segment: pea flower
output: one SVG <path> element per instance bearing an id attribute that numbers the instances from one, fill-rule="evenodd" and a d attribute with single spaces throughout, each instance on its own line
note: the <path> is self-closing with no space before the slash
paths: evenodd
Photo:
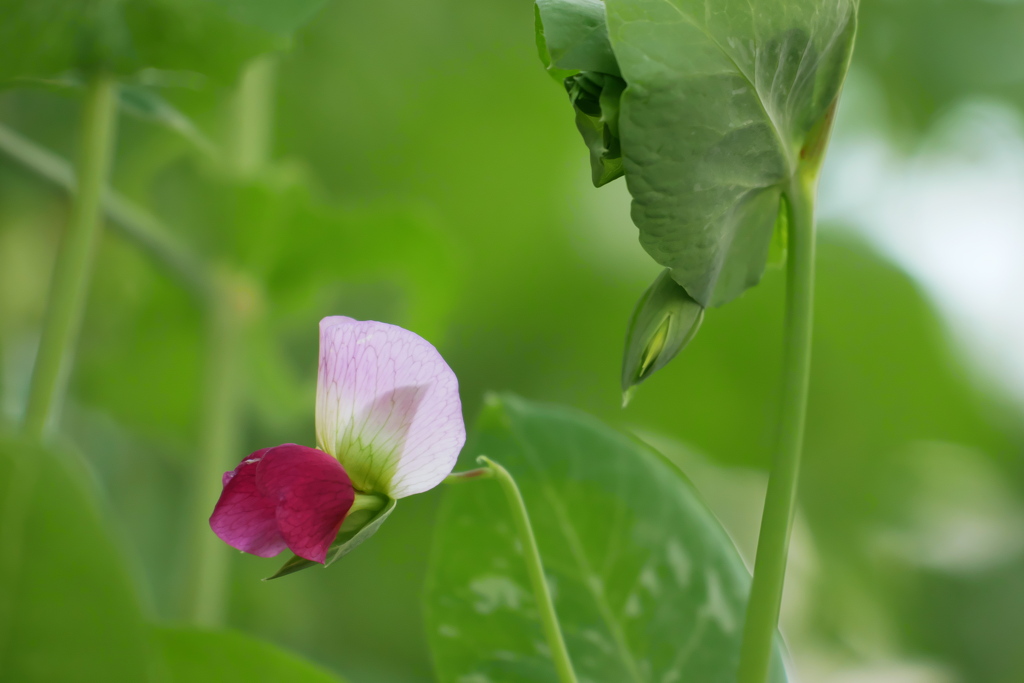
<path id="1" fill-rule="evenodd" d="M 439 484 L 453 469 L 466 437 L 457 378 L 432 344 L 408 330 L 392 325 L 337 316 L 320 321 L 320 350 L 316 405 L 316 448 L 292 444 L 258 450 L 247 457 L 232 471 L 224 474 L 222 492 L 210 520 L 211 528 L 224 542 L 247 553 L 269 558 L 289 547 L 301 564 L 324 563 L 340 532 L 350 538 L 366 526 L 371 534 L 382 520 L 372 523 L 373 514 L 356 515 L 362 510 L 390 512 L 394 500 L 428 490 Z"/>

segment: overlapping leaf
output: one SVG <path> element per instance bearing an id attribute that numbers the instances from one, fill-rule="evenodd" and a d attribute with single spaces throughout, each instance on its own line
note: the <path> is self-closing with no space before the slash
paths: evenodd
<path id="1" fill-rule="evenodd" d="M 657 262 L 672 269 L 672 275 L 702 306 L 725 304 L 759 281 L 765 266 L 782 196 L 803 165 L 814 171 L 849 60 L 856 26 L 856 0 L 788 0 L 765 5 L 729 0 L 607 0 L 607 29 L 610 51 L 605 50 L 594 0 L 544 0 L 537 7 L 550 66 L 619 75 L 628 86 L 615 103 L 616 142 L 621 148 L 622 166 L 633 200 L 633 219 L 639 229 L 641 244 Z"/>

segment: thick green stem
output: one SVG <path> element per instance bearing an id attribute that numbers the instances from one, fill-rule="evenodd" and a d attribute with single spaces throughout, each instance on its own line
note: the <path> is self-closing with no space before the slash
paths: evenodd
<path id="1" fill-rule="evenodd" d="M 229 550 L 210 530 L 208 520 L 221 491 L 221 479 L 224 472 L 232 469 L 241 458 L 239 451 L 240 434 L 239 422 L 241 395 L 239 385 L 244 349 L 245 330 L 257 305 L 255 289 L 242 277 L 229 273 L 221 273 L 214 289 L 215 293 L 207 314 L 207 351 L 200 449 L 193 487 L 193 504 L 189 527 L 193 535 L 187 609 L 187 619 L 196 624 L 213 628 L 222 624 L 226 606 L 225 586 L 227 581 Z"/>
<path id="2" fill-rule="evenodd" d="M 78 176 L 80 180 L 74 200 L 70 225 L 61 245 L 55 264 L 48 304 L 30 388 L 24 423 L 26 435 L 40 440 L 53 423 L 62 403 L 78 334 L 82 321 L 94 255 L 101 231 L 100 204 L 106 184 L 115 140 L 116 118 L 116 82 L 107 74 L 98 74 L 91 79 L 86 92 L 82 122 Z"/>
<path id="3" fill-rule="evenodd" d="M 777 443 L 769 480 L 758 542 L 751 592 L 746 615 L 737 683 L 765 683 L 768 677 L 780 610 L 792 523 L 795 509 L 810 376 L 815 250 L 814 204 L 815 186 L 813 174 L 798 175 L 791 184 L 787 197 L 790 209 L 782 402 Z"/>
<path id="4" fill-rule="evenodd" d="M 478 462 L 485 464 L 492 470 L 506 496 L 522 543 L 525 563 L 534 593 L 544 633 L 561 683 L 576 683 L 576 677 L 558 620 L 549 588 L 545 576 L 542 562 L 524 500 L 511 474 L 500 465 L 484 456 L 479 456 Z"/>

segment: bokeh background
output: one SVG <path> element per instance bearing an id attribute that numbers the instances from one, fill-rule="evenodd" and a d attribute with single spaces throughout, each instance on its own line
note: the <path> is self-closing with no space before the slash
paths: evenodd
<path id="1" fill-rule="evenodd" d="M 338 313 L 405 325 L 434 341 L 460 377 L 466 416 L 472 420 L 488 390 L 511 390 L 534 399 L 572 404 L 655 443 L 692 477 L 749 559 L 752 555 L 768 457 L 781 351 L 782 271 L 769 271 L 760 286 L 708 316 L 698 337 L 673 364 L 645 384 L 627 410 L 620 409 L 618 371 L 625 324 L 637 297 L 659 270 L 637 244 L 623 181 L 595 191 L 564 91 L 544 73 L 535 54 L 532 5 L 526 0 L 330 1 L 294 38 L 292 49 L 261 65 L 269 149 L 250 168 L 228 172 L 210 149 L 229 149 L 237 127 L 236 88 L 188 78 L 159 92 L 196 125 L 194 130 L 124 113 L 112 183 L 220 269 L 245 282 L 247 327 L 233 344 L 242 380 L 236 460 L 256 448 L 288 441 L 312 443 L 318 318 Z M 1020 0 L 863 0 L 858 41 L 821 187 L 821 233 L 813 376 L 804 473 L 783 625 L 798 680 L 816 683 L 1014 683 L 1024 681 L 1024 217 L 1024 5 Z M 104 496 L 103 511 L 155 619 L 184 621 L 196 523 L 193 487 L 203 438 L 204 317 L 188 291 L 112 228 L 103 239 L 60 438 L 82 452 Z M 404 500 L 380 534 L 336 566 L 262 583 L 277 563 L 228 552 L 230 589 L 222 623 L 293 649 L 358 683 L 432 681 L 420 601 L 435 509 L 443 490 Z M 0 383 L 4 421 L 17 422 L 24 402 L 55 251 L 70 211 L 67 194 L 0 152 Z M 67 157 L 73 156 L 80 101 L 72 89 L 20 88 L 0 91 L 0 123 Z"/>

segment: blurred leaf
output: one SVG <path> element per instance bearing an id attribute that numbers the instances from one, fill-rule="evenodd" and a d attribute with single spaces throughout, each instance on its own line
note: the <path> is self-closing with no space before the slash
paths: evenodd
<path id="1" fill-rule="evenodd" d="M 377 532 L 382 524 L 386 521 L 396 506 L 396 499 L 388 499 L 387 504 L 380 510 L 372 514 L 365 510 L 359 511 L 348 516 L 343 523 L 338 535 L 329 548 L 327 557 L 323 566 L 329 566 L 354 550 Z M 273 575 L 268 579 L 276 579 L 319 564 L 294 555 Z"/>
<path id="2" fill-rule="evenodd" d="M 657 262 L 672 269 L 674 278 L 703 306 L 725 304 L 759 281 L 766 263 L 781 196 L 808 153 L 815 164 L 819 154 L 806 152 L 819 142 L 843 80 L 853 44 L 856 4 L 850 0 L 831 0 L 824 4 L 803 0 L 781 0 L 771 9 L 731 0 L 721 0 L 712 6 L 690 0 L 607 0 L 607 15 L 611 44 L 626 85 L 618 124 L 623 165 L 633 201 L 632 219 L 640 229 L 641 244 Z"/>
<path id="3" fill-rule="evenodd" d="M 160 124 L 180 135 L 208 156 L 215 156 L 217 151 L 213 143 L 199 129 L 194 122 L 155 91 L 147 87 L 131 85 L 123 85 L 119 87 L 120 103 L 123 110 L 131 114 Z"/>
<path id="4" fill-rule="evenodd" d="M 285 35 L 294 31 L 307 21 L 325 4 L 327 0 L 211 0 L 216 4 L 226 8 L 229 15 L 243 23 L 254 25 L 271 32 Z"/>
<path id="5" fill-rule="evenodd" d="M 734 681 L 749 577 L 730 539 L 679 471 L 659 454 L 586 415 L 569 409 L 535 404 L 509 395 L 490 401 L 478 423 L 475 443 L 464 451 L 464 465 L 483 452 L 507 468 L 515 476 L 529 510 L 565 637 L 580 680 L 613 681 L 677 680 L 710 683 Z M 546 650 L 513 525 L 495 482 L 483 480 L 452 487 L 440 512 L 426 597 L 429 635 L 440 680 L 556 681 L 555 672 Z M 780 666 L 774 671 L 773 681 L 786 680 Z"/>
<path id="6" fill-rule="evenodd" d="M 922 130 L 957 100 L 974 96 L 1000 97 L 1024 109 L 1024 3 L 1012 0 L 1004 2 L 979 2 L 975 0 L 865 0 L 861 5 L 861 22 L 854 64 L 869 70 L 886 94 L 884 105 L 898 126 L 904 129 Z"/>
<path id="7" fill-rule="evenodd" d="M 0 9 L 0 81 L 36 76 L 49 77 L 70 70 L 105 69 L 120 74 L 131 74 L 145 68 L 197 71 L 222 81 L 230 81 L 244 62 L 261 53 L 288 47 L 287 34 L 311 16 L 320 3 L 316 0 L 293 2 L 269 0 L 245 3 L 233 0 L 105 0 L 7 0 Z"/>
<path id="8" fill-rule="evenodd" d="M 341 679 L 296 656 L 269 644 L 232 631 L 209 631 L 187 628 L 157 628 L 155 634 L 163 653 L 171 683 L 339 683 Z"/>
<path id="9" fill-rule="evenodd" d="M 150 648 L 132 583 L 120 560 L 118 550 L 104 529 L 88 488 L 91 476 L 69 457 L 4 437 L 0 444 L 0 580 L 0 666 L 6 681 L 57 682 L 147 681 Z"/>

